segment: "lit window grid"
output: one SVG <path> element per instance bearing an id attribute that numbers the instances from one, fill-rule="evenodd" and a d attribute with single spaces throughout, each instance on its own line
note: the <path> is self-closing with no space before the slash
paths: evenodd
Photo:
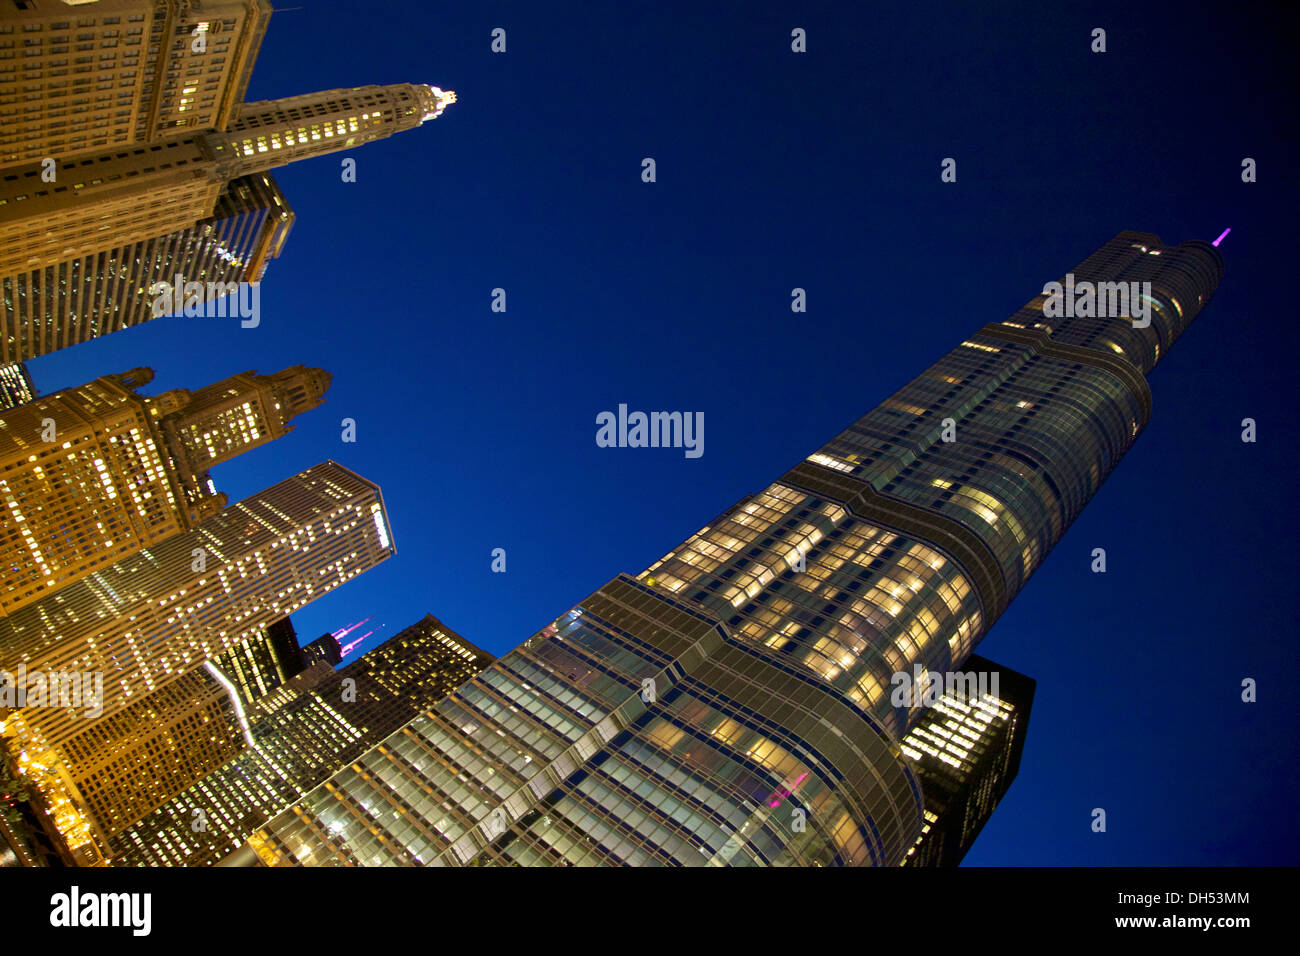
<path id="1" fill-rule="evenodd" d="M 0 621 L 0 638 L 10 670 L 22 661 L 30 669 L 103 672 L 105 716 L 253 636 L 258 631 L 389 557 L 393 548 L 382 548 L 370 508 L 380 502 L 376 487 L 331 462 L 311 469 L 225 510 L 195 529 L 120 561 Z M 77 732 L 75 716 L 27 709 L 18 715 L 50 745 Z M 309 549 L 290 547 L 289 534 L 311 528 L 316 542 Z M 194 548 L 204 548 L 208 563 L 205 572 L 191 571 Z"/>

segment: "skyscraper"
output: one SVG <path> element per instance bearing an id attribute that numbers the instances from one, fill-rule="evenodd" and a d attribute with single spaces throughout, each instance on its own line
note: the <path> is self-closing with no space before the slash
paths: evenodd
<path id="1" fill-rule="evenodd" d="M 1167 248 L 1153 235 L 1123 232 L 1063 279 L 1077 299 L 1062 315 L 1045 291 L 1004 322 L 987 324 L 907 385 L 759 493 L 746 498 L 636 577 L 620 575 L 254 834 L 248 844 L 263 864 L 381 865 L 579 864 L 780 865 L 898 865 L 923 834 L 925 805 L 915 766 L 900 742 L 925 714 L 922 706 L 894 706 L 889 691 L 893 674 L 954 671 L 963 663 L 1148 423 L 1152 404 L 1145 376 L 1212 296 L 1224 270 L 1217 248 L 1198 240 Z"/>
<path id="2" fill-rule="evenodd" d="M 110 838 L 236 755 L 247 745 L 241 704 L 227 682 L 202 667 L 192 670 L 108 717 L 79 721 L 84 729 L 52 750 L 55 757 L 50 763 L 99 840 Z"/>
<path id="3" fill-rule="evenodd" d="M 272 9 L 267 0 L 100 0 L 63 6 L 25 1 L 0 10 L 0 248 L 0 273 L 4 326 L 0 331 L 0 362 L 22 361 L 167 314 L 154 307 L 158 288 L 185 280 L 187 309 L 261 280 L 267 258 L 280 254 L 293 214 L 266 171 L 296 160 L 343 150 L 417 126 L 438 116 L 457 96 L 434 86 L 405 84 L 324 91 L 262 102 L 242 102 Z M 253 232 L 242 226 L 264 211 Z"/>
<path id="4" fill-rule="evenodd" d="M 336 638 L 332 633 L 323 635 L 312 642 L 302 647 L 305 662 L 310 666 L 319 663 L 324 663 L 332 667 L 338 665 L 342 661 L 341 649 Z"/>
<path id="5" fill-rule="evenodd" d="M 235 686 L 240 700 L 248 702 L 258 700 L 281 686 L 306 669 L 307 663 L 298 644 L 295 630 L 289 617 L 285 617 L 273 623 L 230 651 L 215 658 L 211 663 Z"/>
<path id="6" fill-rule="evenodd" d="M 0 618 L 141 550 L 197 525 L 227 503 L 209 483 L 208 469 L 292 431 L 291 418 L 320 404 L 331 379 L 325 371 L 298 366 L 269 375 L 244 372 L 193 392 L 178 388 L 155 396 L 141 396 L 135 390 L 153 379 L 152 369 L 137 369 L 43 396 L 0 415 L 0 487 L 7 512 L 0 533 L 7 560 L 0 572 Z"/>
<path id="7" fill-rule="evenodd" d="M 104 251 L 0 277 L 4 327 L 0 331 L 0 360 L 13 361 L 30 359 L 168 314 L 155 309 L 163 286 L 176 286 L 178 276 L 199 285 L 201 302 L 238 290 L 238 283 L 260 283 L 270 259 L 278 257 L 296 217 L 276 183 L 268 173 L 232 179 L 220 192 L 212 215 L 193 226 Z"/>
<path id="8" fill-rule="evenodd" d="M 264 172 L 292 161 L 332 153 L 410 129 L 440 115 L 456 95 L 431 86 L 398 84 L 329 91 L 242 105 L 228 131 L 199 131 L 171 135 L 143 145 L 106 147 L 57 164 L 55 178 L 50 179 L 49 166 L 37 160 L 14 164 L 0 179 L 0 277 L 33 271 L 187 229 L 213 215 L 222 187 L 232 179 Z"/>
<path id="9" fill-rule="evenodd" d="M 72 158 L 98 147 L 145 143 L 177 130 L 224 128 L 245 94 L 272 8 L 268 0 L 205 0 L 201 4 L 180 0 L 64 0 L 60 3 L 28 2 L 0 5 L 0 166 L 46 157 Z"/>
<path id="10" fill-rule="evenodd" d="M 945 691 L 936 705 L 929 707 L 900 743 L 904 754 L 914 761 L 923 792 L 925 822 L 916 845 L 907 852 L 903 866 L 958 866 L 1005 794 L 1018 771 L 1035 688 L 1034 680 L 972 653 L 963 664 L 964 673 L 973 676 L 996 675 L 997 690 L 957 686 Z"/>
<path id="11" fill-rule="evenodd" d="M 114 846 L 117 835 L 253 744 L 248 715 L 255 701 L 264 698 L 303 670 L 303 662 L 290 620 L 284 617 L 224 654 L 139 699 L 110 717 L 80 721 L 84 729 L 51 751 L 51 765 L 97 841 L 96 856 Z"/>
<path id="12" fill-rule="evenodd" d="M 205 865 L 216 863 L 242 843 L 259 826 L 488 665 L 494 659 L 429 615 L 337 671 L 321 663 L 249 708 L 255 745 L 143 819 L 113 842 L 124 850 L 114 861 L 115 865 Z"/>
<path id="13" fill-rule="evenodd" d="M 24 776 L 36 786 L 67 846 L 83 861 L 97 860 L 102 842 L 228 759 L 250 740 L 237 688 L 213 663 L 302 606 L 389 557 L 394 552 L 379 488 L 333 462 L 327 461 L 228 508 L 196 528 L 131 555 L 0 620 L 0 739 Z M 83 688 L 93 681 L 100 686 L 55 700 L 52 689 L 38 697 L 22 688 Z"/>
<path id="14" fill-rule="evenodd" d="M 255 636 L 263 629 L 395 553 L 378 487 L 332 461 L 313 467 L 229 507 L 192 529 L 129 556 L 0 619 L 0 669 L 16 674 L 20 664 L 29 672 L 103 674 L 103 717 L 107 717 Z M 25 707 L 8 713 L 4 733 L 35 752 L 57 745 L 81 732 L 84 718 L 71 708 Z"/>

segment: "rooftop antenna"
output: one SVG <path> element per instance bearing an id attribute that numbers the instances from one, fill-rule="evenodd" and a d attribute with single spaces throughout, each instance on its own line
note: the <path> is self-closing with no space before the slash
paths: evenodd
<path id="1" fill-rule="evenodd" d="M 1213 242 L 1212 244 L 1214 247 L 1218 247 L 1225 237 L 1232 231 L 1230 227 L 1224 230 Z"/>

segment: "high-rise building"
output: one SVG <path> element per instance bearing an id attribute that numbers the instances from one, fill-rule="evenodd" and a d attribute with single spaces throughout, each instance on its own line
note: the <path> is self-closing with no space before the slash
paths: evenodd
<path id="1" fill-rule="evenodd" d="M 250 702 L 262 698 L 306 669 L 307 663 L 298 644 L 296 632 L 289 618 L 285 617 L 273 623 L 230 651 L 213 659 L 212 664 L 235 686 L 240 700 Z"/>
<path id="2" fill-rule="evenodd" d="M 26 368 L 20 361 L 0 365 L 0 412 L 26 403 L 36 398 L 38 393 Z"/>
<path id="3" fill-rule="evenodd" d="M 121 832 L 138 823 L 148 812 L 171 800 L 254 743 L 248 718 L 254 703 L 285 684 L 304 669 L 296 637 L 288 618 L 283 618 L 221 655 L 106 718 L 81 720 L 85 729 L 52 750 L 54 770 L 105 852 Z"/>
<path id="4" fill-rule="evenodd" d="M 302 647 L 304 659 L 308 666 L 320 663 L 324 663 L 332 667 L 336 666 L 341 663 L 342 658 L 340 644 L 331 632 Z"/>
<path id="5" fill-rule="evenodd" d="M 0 273 L 4 326 L 0 331 L 0 363 L 24 360 L 159 317 L 157 291 L 183 277 L 185 313 L 213 299 L 219 300 L 260 281 L 267 258 L 279 255 L 293 215 L 266 172 L 294 160 L 345 150 L 422 124 L 456 101 L 455 93 L 431 86 L 407 84 L 329 90 L 263 102 L 243 103 L 272 7 L 264 0 L 27 0 L 0 9 L 0 228 Z M 260 212 L 266 214 L 251 232 L 229 223 Z"/>
<path id="6" fill-rule="evenodd" d="M 113 861 L 118 865 L 210 865 L 234 850 L 259 826 L 488 665 L 494 659 L 429 615 L 338 671 L 321 662 L 249 708 L 254 745 L 113 840 L 123 851 Z"/>
<path id="7" fill-rule="evenodd" d="M 232 179 L 219 194 L 213 214 L 191 227 L 16 274 L 0 276 L 3 326 L 0 330 L 0 361 L 27 360 L 171 313 L 157 308 L 181 277 L 190 286 L 184 301 L 193 312 L 197 304 L 227 295 L 240 295 L 239 283 L 260 283 L 270 259 L 278 257 L 296 217 L 278 186 L 268 173 Z M 224 310 L 232 316 L 237 313 L 232 299 Z"/>
<path id="8" fill-rule="evenodd" d="M 394 554 L 379 488 L 336 463 L 327 461 L 228 508 L 196 528 L 138 552 L 0 620 L 0 741 L 41 795 L 68 849 L 81 861 L 98 860 L 106 839 L 229 758 L 242 744 L 225 714 L 232 713 L 246 744 L 249 740 L 237 687 L 213 664 L 302 606 Z M 162 761 L 152 780 L 123 785 L 124 775 Z M 20 697 L 19 687 L 42 687 L 41 696 Z M 93 695 L 76 690 L 97 682 Z"/>
<path id="9" fill-rule="evenodd" d="M 972 653 L 963 664 L 963 675 L 974 683 L 946 687 L 936 704 L 929 707 L 900 743 L 904 754 L 914 761 L 924 798 L 922 834 L 901 863 L 911 866 L 958 866 L 1005 794 L 1018 771 L 1035 688 L 1034 680 Z"/>
<path id="10" fill-rule="evenodd" d="M 314 467 L 230 506 L 193 529 L 150 546 L 0 619 L 0 669 L 15 674 L 21 664 L 29 673 L 103 675 L 102 716 L 107 717 L 252 638 L 279 620 L 395 553 L 379 487 L 332 461 Z M 81 732 L 83 719 L 69 708 L 28 707 L 9 712 L 4 733 L 35 752 L 55 746 Z"/>
<path id="11" fill-rule="evenodd" d="M 0 276 L 27 273 L 187 229 L 212 216 L 223 185 L 235 178 L 264 172 L 297 160 L 336 152 L 421 125 L 455 101 L 455 94 L 430 86 L 401 84 L 329 91 L 242 105 L 229 130 L 175 134 L 143 145 L 102 148 L 60 163 L 53 181 L 40 160 L 14 164 L 0 179 Z"/>
<path id="12" fill-rule="evenodd" d="M 0 572 L 0 617 L 32 604 L 128 556 L 198 525 L 225 505 L 226 497 L 211 486 L 208 469 L 292 431 L 291 418 L 320 404 L 331 378 L 322 370 L 296 366 L 267 376 L 248 371 L 192 392 L 178 388 L 155 396 L 142 396 L 135 390 L 153 379 L 152 369 L 137 369 L 43 396 L 0 415 L 0 487 L 6 507 L 0 538 L 6 557 Z"/>
<path id="13" fill-rule="evenodd" d="M 109 716 L 78 721 L 85 728 L 51 750 L 56 758 L 51 763 L 67 793 L 74 800 L 98 839 L 106 841 L 238 754 L 248 743 L 243 731 L 247 721 L 232 686 L 218 674 L 200 666 Z"/>
<path id="14" fill-rule="evenodd" d="M 177 130 L 225 128 L 242 102 L 272 8 L 266 0 L 66 0 L 23 0 L 0 6 L 0 167 L 29 159 L 74 157 L 98 148 L 150 142 Z"/>
<path id="15" fill-rule="evenodd" d="M 1062 318 L 1040 295 L 1007 321 L 985 325 L 915 379 L 762 491 L 741 501 L 636 577 L 619 576 L 285 811 L 251 837 L 248 847 L 267 865 L 649 865 L 898 865 L 923 834 L 925 805 L 916 767 L 899 743 L 925 714 L 921 705 L 894 706 L 890 692 L 893 674 L 957 670 L 1146 426 L 1152 406 L 1145 376 L 1217 289 L 1224 265 L 1216 247 L 1200 240 L 1166 248 L 1155 235 L 1121 233 L 1065 278 L 1073 294 L 1086 282 L 1122 283 L 1135 294 L 1094 317 L 1084 298 Z M 671 429 L 671 416 L 650 426 Z"/>

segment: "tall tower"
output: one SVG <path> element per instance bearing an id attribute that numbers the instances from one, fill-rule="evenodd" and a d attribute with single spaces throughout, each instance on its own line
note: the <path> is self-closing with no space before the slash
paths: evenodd
<path id="1" fill-rule="evenodd" d="M 48 752 L 47 761 L 63 786 L 60 796 L 80 816 L 81 826 L 68 828 L 72 854 L 84 859 L 98 859 L 114 845 L 116 836 L 139 822 L 146 814 L 177 796 L 254 744 L 249 722 L 254 703 L 284 685 L 303 670 L 295 633 L 287 617 L 264 629 L 226 653 L 135 701 L 110 717 L 83 719 L 81 731 Z M 192 818 L 183 824 L 188 832 Z"/>
<path id="2" fill-rule="evenodd" d="M 223 179 L 258 173 L 297 161 L 344 150 L 415 128 L 441 115 L 446 106 L 456 102 L 456 93 L 428 85 L 398 84 L 323 91 L 279 99 L 243 104 L 227 133 L 209 133 L 204 142 L 216 160 L 217 175 Z"/>
<path id="3" fill-rule="evenodd" d="M 223 185 L 236 177 L 264 172 L 295 160 L 329 154 L 418 126 L 439 115 L 456 96 L 435 87 L 401 84 L 341 90 L 245 105 L 230 131 L 173 133 L 144 146 L 105 147 L 56 164 L 56 179 L 49 180 L 48 166 L 39 161 L 17 162 L 0 179 L 0 277 L 36 270 L 193 227 L 198 221 L 212 216 Z"/>
<path id="4" fill-rule="evenodd" d="M 259 283 L 270 259 L 278 257 L 296 217 L 272 176 L 264 174 L 233 179 L 220 191 L 213 214 L 190 227 L 85 256 L 75 256 L 57 263 L 0 276 L 0 361 L 22 361 L 126 328 L 137 326 L 158 316 L 154 309 L 162 283 L 174 285 L 178 275 L 202 286 L 205 301 L 209 293 L 230 289 L 232 283 Z"/>
<path id="5" fill-rule="evenodd" d="M 321 404 L 332 380 L 330 374 L 320 369 L 296 366 L 270 375 L 260 375 L 254 371 L 238 374 L 189 394 L 184 408 L 160 418 L 162 428 L 187 479 L 201 480 L 210 468 L 229 460 L 250 449 L 282 437 L 294 428 L 289 423 L 292 418 Z"/>
<path id="6" fill-rule="evenodd" d="M 1123 232 L 1075 270 L 1075 281 L 1139 282 L 1128 313 L 1046 320 L 1041 296 L 1005 322 L 987 324 L 903 388 L 759 493 L 743 500 L 636 577 L 620 575 L 253 835 L 248 844 L 264 864 L 511 865 L 898 865 L 922 835 L 925 803 L 917 773 L 899 742 L 924 714 L 921 705 L 894 706 L 889 689 L 897 673 L 956 671 L 1135 440 L 1151 414 L 1145 372 L 1198 313 L 1217 287 L 1224 266 L 1216 248 L 1198 240 L 1167 248 L 1155 237 Z M 1139 327 L 1139 311 L 1150 298 L 1150 323 Z M 432 756 L 412 762 L 402 748 Z"/>
<path id="7" fill-rule="evenodd" d="M 321 403 L 331 377 L 322 370 L 298 366 L 268 376 L 246 371 L 193 393 L 176 389 L 157 396 L 140 396 L 136 390 L 153 379 L 152 369 L 136 369 L 44 396 L 0 414 L 0 495 L 6 512 L 0 530 L 6 561 L 0 572 L 0 618 L 128 556 L 197 525 L 225 505 L 227 498 L 210 487 L 208 468 L 288 433 L 290 418 Z"/>
<path id="8" fill-rule="evenodd" d="M 0 669 L 12 674 L 22 665 L 27 672 L 97 674 L 103 677 L 102 716 L 107 717 L 252 638 L 263 629 L 394 554 L 379 487 L 331 461 L 309 469 L 225 509 L 192 530 L 171 536 L 0 619 Z M 70 708 L 28 707 L 7 713 L 4 734 L 36 752 L 57 745 L 81 732 L 82 716 Z"/>

